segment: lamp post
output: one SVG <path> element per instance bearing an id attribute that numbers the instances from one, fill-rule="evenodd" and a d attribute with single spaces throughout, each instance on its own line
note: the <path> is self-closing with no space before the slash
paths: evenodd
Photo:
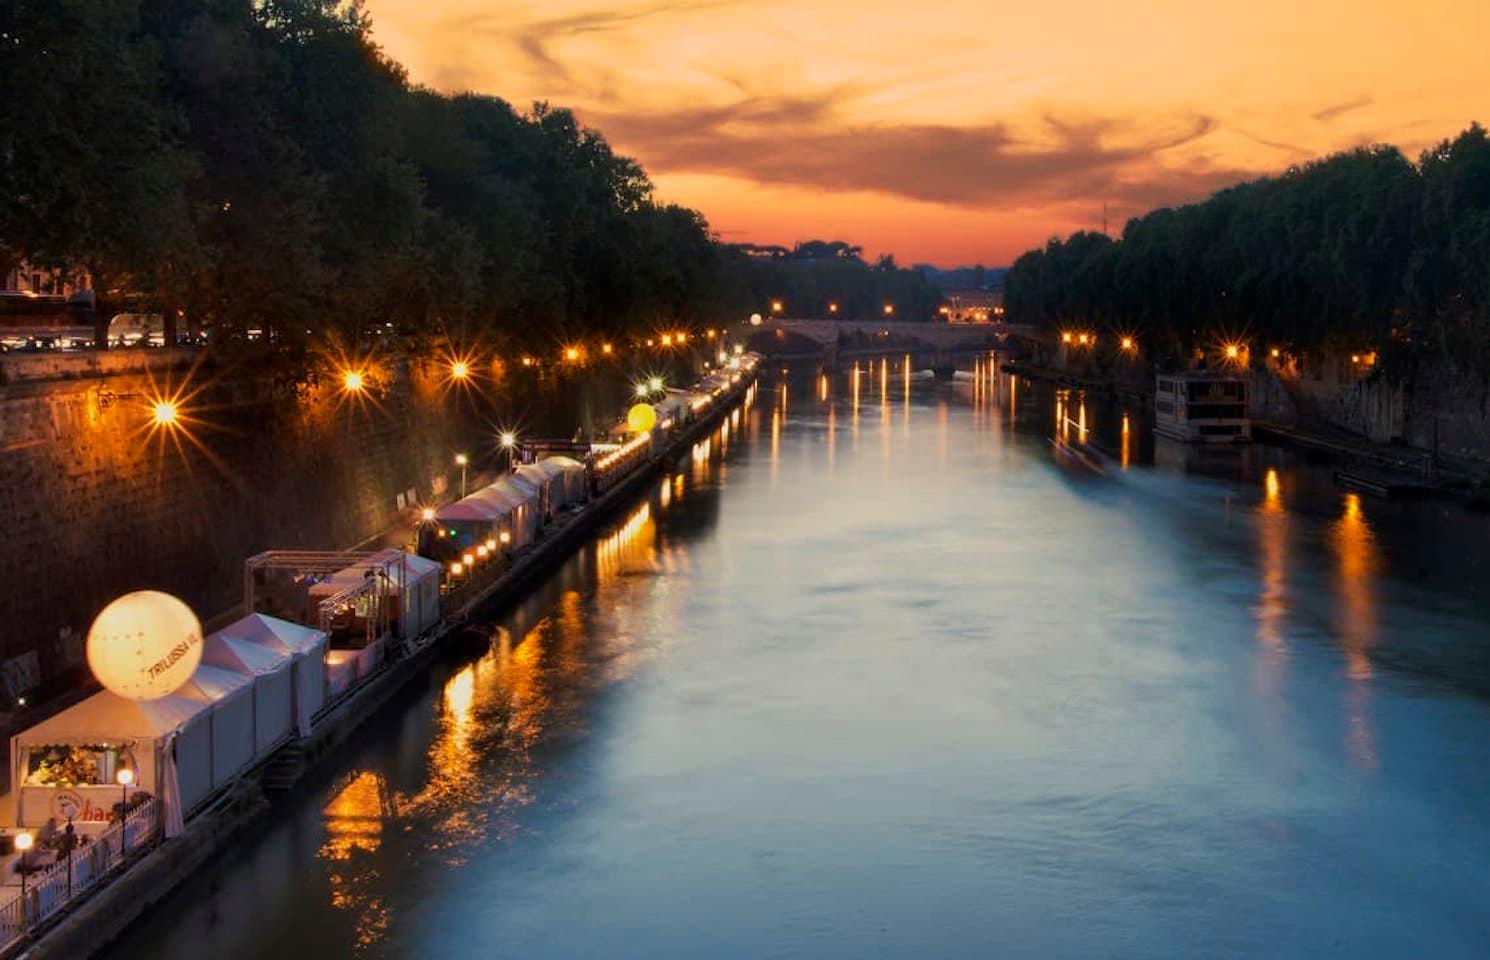
<path id="1" fill-rule="evenodd" d="M 507 463 L 509 471 L 512 469 L 514 453 L 517 441 L 516 435 L 510 431 L 505 431 L 500 436 L 500 444 L 507 454 Z"/>
<path id="2" fill-rule="evenodd" d="M 28 832 L 20 832 L 15 839 L 15 847 L 21 853 L 20 868 L 22 893 L 21 900 L 21 927 L 23 931 L 28 927 L 28 913 L 26 883 L 27 879 L 27 853 L 32 848 L 34 837 Z"/>
<path id="3" fill-rule="evenodd" d="M 131 768 L 121 766 L 116 775 L 116 780 L 121 787 L 121 866 L 127 853 L 127 795 L 129 787 L 134 781 L 134 774 Z"/>
<path id="4" fill-rule="evenodd" d="M 455 463 L 460 466 L 462 482 L 461 485 L 461 493 L 463 499 L 466 495 L 466 485 L 468 458 L 467 454 L 461 453 L 455 456 Z"/>

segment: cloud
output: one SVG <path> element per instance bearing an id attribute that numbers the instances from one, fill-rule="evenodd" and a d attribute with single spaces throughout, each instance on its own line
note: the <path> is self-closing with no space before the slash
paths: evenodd
<path id="1" fill-rule="evenodd" d="M 583 116 L 622 148 L 639 153 L 653 171 L 714 174 L 829 191 L 871 191 L 939 204 L 1017 207 L 1090 196 L 1124 205 L 1192 199 L 1251 174 L 1247 171 L 1163 164 L 1160 154 L 1205 138 L 1217 125 L 1211 117 L 1190 114 L 1135 130 L 1136 123 L 1100 118 L 1067 119 L 1047 112 L 1033 134 L 1021 134 L 1003 121 L 971 125 L 881 122 L 855 125 L 838 122 L 841 89 L 814 96 L 748 96 L 726 105 L 680 109 L 668 112 L 585 111 Z"/>
<path id="2" fill-rule="evenodd" d="M 1313 119 L 1323 123 L 1328 123 L 1345 114 L 1370 105 L 1374 102 L 1373 97 L 1363 96 L 1350 100 L 1328 106 L 1312 114 Z"/>

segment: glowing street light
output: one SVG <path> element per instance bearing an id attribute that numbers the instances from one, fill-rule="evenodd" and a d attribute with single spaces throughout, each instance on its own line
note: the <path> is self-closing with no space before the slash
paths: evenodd
<path id="1" fill-rule="evenodd" d="M 436 512 L 434 508 L 430 507 L 425 507 L 421 509 L 421 522 L 433 522 L 436 518 Z"/>
<path id="2" fill-rule="evenodd" d="M 831 314 L 837 314 L 839 308 L 837 302 L 830 302 L 828 305 L 828 309 Z"/>
<path id="3" fill-rule="evenodd" d="M 648 385 L 645 383 L 640 383 L 636 385 L 635 394 L 638 398 L 644 398 L 649 395 L 650 391 Z"/>
<path id="4" fill-rule="evenodd" d="M 344 390 L 350 393 L 359 393 L 365 388 L 365 379 L 364 375 L 361 371 L 348 369 L 342 372 L 342 385 Z"/>
<path id="5" fill-rule="evenodd" d="M 568 362 L 576 362 L 580 360 L 582 355 L 581 351 L 578 347 L 571 346 L 564 349 L 564 359 Z"/>
<path id="6" fill-rule="evenodd" d="M 1237 360 L 1240 358 L 1242 349 L 1240 345 L 1236 343 L 1227 343 L 1224 348 L 1225 357 L 1229 360 Z"/>
<path id="7" fill-rule="evenodd" d="M 466 495 L 466 487 L 468 456 L 464 453 L 460 453 L 455 456 L 455 462 L 461 469 L 461 495 L 463 499 Z"/>
<path id="8" fill-rule="evenodd" d="M 121 767 L 116 774 L 116 780 L 121 787 L 121 861 L 127 852 L 127 831 L 126 827 L 127 811 L 127 799 L 129 786 L 134 782 L 134 771 L 127 767 Z"/>
<path id="9" fill-rule="evenodd" d="M 1061 339 L 1062 343 L 1071 343 L 1073 339 L 1073 335 L 1070 332 L 1066 331 L 1061 333 Z"/>
<path id="10" fill-rule="evenodd" d="M 1126 336 L 1121 338 L 1121 349 L 1126 352 L 1133 352 L 1136 348 L 1136 344 L 1133 338 L 1128 336 Z"/>
<path id="11" fill-rule="evenodd" d="M 451 363 L 450 368 L 451 377 L 456 380 L 466 380 L 470 375 L 470 371 L 469 364 L 463 360 L 456 360 Z"/>
<path id="12" fill-rule="evenodd" d="M 659 376 L 653 376 L 648 382 L 648 386 L 652 392 L 659 392 L 663 390 L 663 379 Z"/>
<path id="13" fill-rule="evenodd" d="M 20 867 L 22 894 L 21 898 L 22 910 L 22 921 L 21 925 L 24 930 L 27 926 L 27 898 L 26 891 L 27 873 L 25 860 L 27 852 L 33 847 L 34 836 L 28 832 L 20 832 L 15 839 L 15 848 L 21 853 L 21 862 Z"/>
<path id="14" fill-rule="evenodd" d="M 770 305 L 772 314 L 778 314 L 782 313 L 784 306 L 782 300 L 773 300 Z"/>
<path id="15" fill-rule="evenodd" d="M 668 347 L 672 345 L 673 339 L 672 334 L 661 334 L 660 342 L 663 347 Z"/>
<path id="16" fill-rule="evenodd" d="M 892 316 L 895 311 L 894 305 L 890 303 L 886 303 L 883 308 L 883 313 L 887 316 Z"/>
<path id="17" fill-rule="evenodd" d="M 611 355 L 613 352 L 613 345 L 609 343 L 603 343 L 601 349 L 602 354 L 607 355 Z"/>
<path id="18" fill-rule="evenodd" d="M 179 419 L 179 409 L 175 402 L 168 400 L 159 400 L 152 405 L 152 420 L 155 425 L 163 427 L 175 426 Z"/>

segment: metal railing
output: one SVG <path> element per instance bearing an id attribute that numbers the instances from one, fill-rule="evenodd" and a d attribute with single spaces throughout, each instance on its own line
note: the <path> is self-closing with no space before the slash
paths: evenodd
<path id="1" fill-rule="evenodd" d="M 76 847 L 68 857 L 27 875 L 23 893 L 0 908 L 0 954 L 8 954 L 12 948 L 70 904 L 82 899 L 117 873 L 121 873 L 135 854 L 153 844 L 157 837 L 159 825 L 156 801 L 152 798 L 129 810 L 122 825 L 115 823 L 86 845 Z"/>

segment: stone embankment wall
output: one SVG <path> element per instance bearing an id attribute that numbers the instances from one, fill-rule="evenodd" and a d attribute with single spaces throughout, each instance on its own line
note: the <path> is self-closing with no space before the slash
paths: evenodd
<path id="1" fill-rule="evenodd" d="M 1274 421 L 1301 425 L 1322 424 L 1375 442 L 1397 444 L 1459 460 L 1490 463 L 1490 380 L 1465 374 L 1442 364 L 1422 364 L 1405 380 L 1365 370 L 1342 355 L 1304 370 L 1290 367 L 1254 371 L 1252 393 L 1254 415 Z"/>
<path id="2" fill-rule="evenodd" d="M 178 358 L 161 351 L 154 365 L 102 355 L 70 369 L 40 370 L 46 363 L 9 364 L 0 396 L 0 511 L 6 527 L 0 563 L 0 664 L 34 654 L 47 693 L 81 680 L 83 639 L 91 619 L 106 602 L 125 591 L 154 587 L 182 596 L 205 621 L 240 601 L 243 560 L 269 548 L 344 549 L 378 533 L 460 481 L 452 454 L 490 432 L 490 417 L 452 393 L 433 364 L 385 363 L 366 396 L 346 395 L 335 383 L 296 392 L 262 368 L 182 368 Z M 151 398 L 184 390 L 180 430 L 151 429 Z M 10 703 L 0 687 L 0 711 Z"/>

